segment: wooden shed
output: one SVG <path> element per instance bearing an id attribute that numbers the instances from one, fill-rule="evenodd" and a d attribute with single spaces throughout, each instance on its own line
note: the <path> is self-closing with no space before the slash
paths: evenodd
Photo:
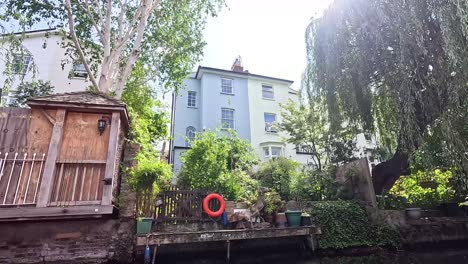
<path id="1" fill-rule="evenodd" d="M 27 102 L 31 109 L 11 108 L 0 108 L 0 221 L 24 218 L 50 218 L 90 216 L 96 217 L 114 213 L 113 201 L 119 190 L 119 168 L 124 140 L 124 134 L 128 131 L 129 123 L 126 107 L 121 101 L 102 94 L 89 92 L 76 92 L 32 98 Z"/>

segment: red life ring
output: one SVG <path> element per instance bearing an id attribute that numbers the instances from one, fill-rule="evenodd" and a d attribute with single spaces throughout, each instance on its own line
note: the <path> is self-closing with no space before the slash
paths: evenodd
<path id="1" fill-rule="evenodd" d="M 211 217 L 213 218 L 218 217 L 222 215 L 225 209 L 225 202 L 221 195 L 220 195 L 216 193 L 211 193 L 204 198 L 203 203 L 203 208 L 206 213 Z M 211 200 L 214 199 L 218 200 L 220 204 L 220 209 L 215 212 L 211 211 L 209 207 L 209 201 Z"/>

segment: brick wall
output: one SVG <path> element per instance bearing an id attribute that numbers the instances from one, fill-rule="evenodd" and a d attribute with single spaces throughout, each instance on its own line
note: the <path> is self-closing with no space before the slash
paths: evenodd
<path id="1" fill-rule="evenodd" d="M 104 263 L 110 260 L 121 263 L 127 263 L 132 262 L 134 241 L 136 195 L 131 189 L 128 183 L 128 177 L 127 173 L 121 173 L 120 190 L 117 200 L 120 210 L 118 216 L 95 219 L 59 220 L 38 220 L 7 222 L 0 222 L 0 264 L 21 263 Z M 134 159 L 139 146 L 127 144 L 124 153 L 124 167 L 135 166 Z"/>

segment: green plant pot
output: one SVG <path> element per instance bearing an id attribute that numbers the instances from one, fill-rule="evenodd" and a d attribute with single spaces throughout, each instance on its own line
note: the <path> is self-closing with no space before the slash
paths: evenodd
<path id="1" fill-rule="evenodd" d="M 300 211 L 287 211 L 285 212 L 288 222 L 289 226 L 294 227 L 299 227 L 301 223 L 301 218 L 302 212 Z"/>
<path id="2" fill-rule="evenodd" d="M 152 223 L 153 219 L 151 218 L 139 218 L 137 222 L 137 234 L 147 234 L 151 232 Z"/>

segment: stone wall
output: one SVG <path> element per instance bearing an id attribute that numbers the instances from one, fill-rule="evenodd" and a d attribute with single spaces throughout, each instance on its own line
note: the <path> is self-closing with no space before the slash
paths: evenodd
<path id="1" fill-rule="evenodd" d="M 122 263 L 132 262 L 135 237 L 135 215 L 136 195 L 131 189 L 128 183 L 128 173 L 121 172 L 120 191 L 116 200 L 120 209 L 118 215 L 95 219 L 73 219 L 37 220 L 6 222 L 0 222 L 0 264 L 21 263 L 103 263 L 110 261 Z M 135 165 L 134 158 L 138 150 L 138 146 L 127 144 L 124 153 L 124 167 L 131 167 Z"/>

